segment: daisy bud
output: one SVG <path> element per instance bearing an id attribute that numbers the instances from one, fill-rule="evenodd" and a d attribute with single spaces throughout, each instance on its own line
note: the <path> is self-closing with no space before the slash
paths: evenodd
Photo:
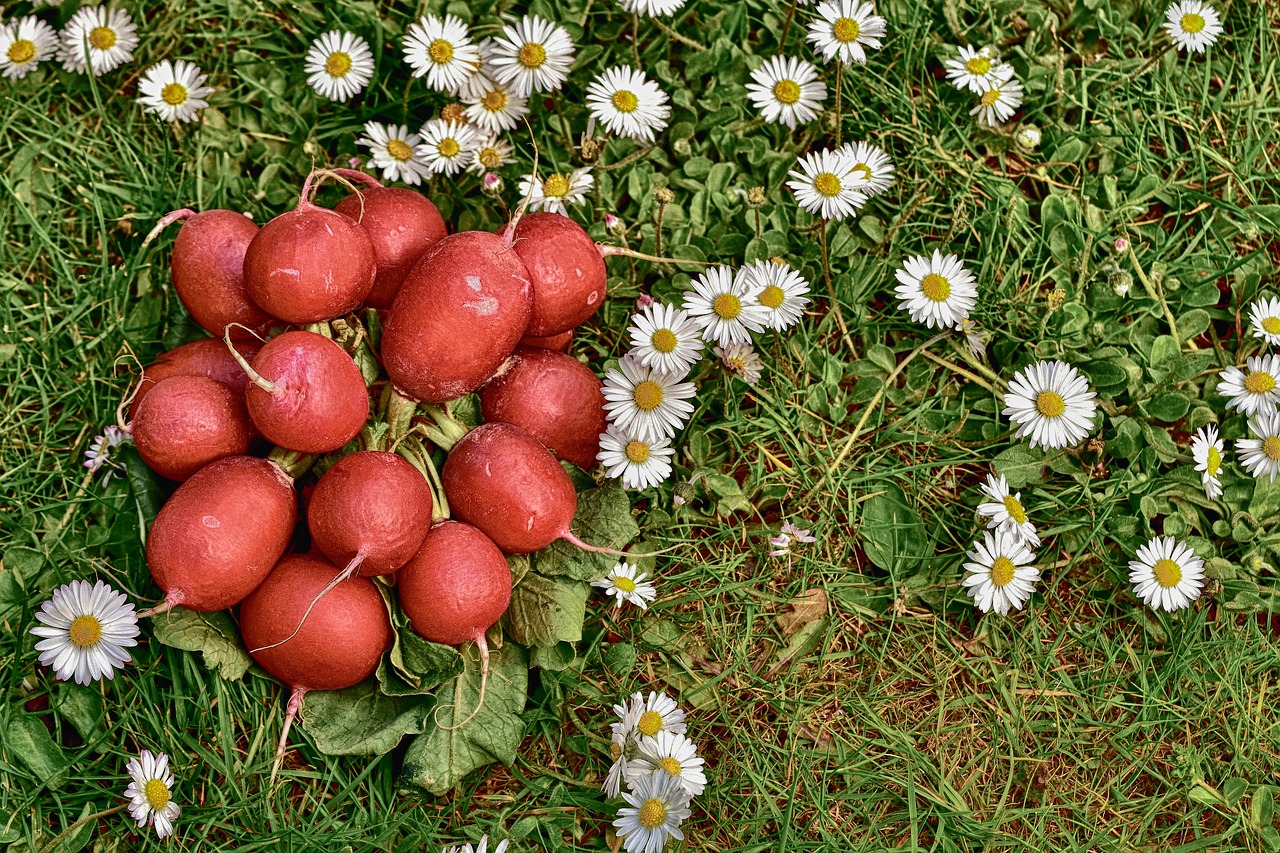
<path id="1" fill-rule="evenodd" d="M 762 208 L 766 200 L 764 187 L 756 186 L 747 191 L 746 202 L 749 208 L 756 209 Z"/>
<path id="2" fill-rule="evenodd" d="M 621 220 L 615 214 L 605 214 L 604 221 L 605 226 L 608 231 L 614 232 L 622 230 L 621 227 Z"/>
<path id="3" fill-rule="evenodd" d="M 648 294 L 641 294 L 637 299 L 635 304 L 637 311 L 643 311 L 652 305 L 654 301 Z"/>
<path id="4" fill-rule="evenodd" d="M 601 149 L 601 144 L 595 140 L 590 138 L 584 138 L 581 143 L 579 150 L 580 156 L 584 163 L 592 163 L 598 159 Z"/>
<path id="5" fill-rule="evenodd" d="M 692 501 L 695 496 L 695 490 L 691 483 L 685 482 L 680 482 L 674 488 L 672 501 L 675 506 L 683 506 Z"/>
<path id="6" fill-rule="evenodd" d="M 1038 147 L 1041 141 L 1041 133 L 1039 129 L 1031 125 L 1025 125 L 1016 133 L 1015 140 L 1020 147 L 1028 151 L 1033 151 Z"/>
<path id="7" fill-rule="evenodd" d="M 362 162 L 361 158 L 357 157 L 350 157 L 348 163 L 348 167 L 351 169 L 359 169 Z"/>
<path id="8" fill-rule="evenodd" d="M 655 193 L 655 198 L 658 203 L 662 205 L 668 204 L 674 201 L 675 197 L 674 192 L 667 187 L 664 186 L 657 189 Z"/>
<path id="9" fill-rule="evenodd" d="M 482 189 L 486 194 L 495 195 L 499 194 L 503 187 L 503 180 L 500 175 L 490 172 L 485 174 L 482 183 Z"/>
<path id="10" fill-rule="evenodd" d="M 1125 252 L 1130 246 L 1130 242 L 1127 238 L 1121 237 L 1116 239 L 1114 245 L 1116 252 Z"/>
<path id="11" fill-rule="evenodd" d="M 1066 291 L 1059 288 L 1051 292 L 1048 298 L 1048 308 L 1051 313 L 1062 307 L 1066 299 Z"/>
<path id="12" fill-rule="evenodd" d="M 1123 270 L 1116 270 L 1108 275 L 1108 280 L 1113 290 L 1118 297 L 1126 297 L 1132 285 L 1132 278 L 1131 274 Z"/>

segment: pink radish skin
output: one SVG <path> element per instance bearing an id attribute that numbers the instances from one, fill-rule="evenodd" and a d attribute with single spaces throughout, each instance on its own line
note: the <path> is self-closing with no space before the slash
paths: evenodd
<path id="1" fill-rule="evenodd" d="M 155 362 L 144 369 L 143 377 L 131 404 L 129 418 L 133 419 L 144 398 L 159 381 L 170 376 L 204 376 L 224 384 L 238 393 L 243 394 L 248 380 L 244 370 L 231 355 L 223 340 L 203 339 L 182 345 L 161 355 Z M 256 339 L 236 343 L 237 349 L 249 362 L 256 356 L 262 345 Z"/>
<path id="2" fill-rule="evenodd" d="M 139 453 L 148 466 L 161 476 L 183 482 L 209 463 L 221 458 L 246 454 L 255 433 L 242 396 L 218 381 L 200 376 L 172 376 L 157 383 L 140 406 L 132 424 L 132 433 Z"/>
<path id="3" fill-rule="evenodd" d="M 245 258 L 249 245 L 261 229 L 239 212 L 216 209 L 197 213 L 189 210 L 176 211 L 163 218 L 156 230 L 178 220 L 184 221 L 174 244 L 170 266 L 175 290 L 195 322 L 214 335 L 221 337 L 230 323 L 244 328 L 235 328 L 232 334 L 239 339 L 249 338 L 252 330 L 263 332 L 273 323 L 272 318 L 249 299 L 244 276 Z"/>
<path id="4" fill-rule="evenodd" d="M 344 198 L 334 209 L 358 223 L 369 236 L 374 248 L 377 272 L 373 286 L 365 300 L 366 305 L 380 309 L 390 308 L 408 272 L 430 247 L 448 235 L 446 225 L 436 206 L 422 194 L 406 188 L 380 187 L 360 191 Z"/>
<path id="5" fill-rule="evenodd" d="M 290 331 L 273 339 L 264 345 L 252 362 L 252 370 L 257 376 L 248 385 L 246 396 L 249 413 L 254 423 L 266 438 L 280 447 L 304 453 L 323 453 L 339 449 L 357 435 L 366 422 L 369 411 L 369 396 L 362 374 L 350 356 L 337 344 L 322 335 L 304 331 Z"/>
<path id="6" fill-rule="evenodd" d="M 296 499 L 292 480 L 274 462 L 246 456 L 232 456 L 208 464 L 182 484 L 159 512 L 146 540 L 146 558 L 154 581 L 167 594 L 163 603 L 144 615 L 153 615 L 179 605 L 198 612 L 218 611 L 239 603 L 263 581 L 290 543 L 297 520 Z"/>
<path id="7" fill-rule="evenodd" d="M 586 470 L 594 466 L 599 449 L 599 436 L 607 428 L 601 382 L 592 370 L 570 356 L 542 349 L 519 348 L 480 392 L 484 421 L 499 421 L 520 427 L 558 456 Z"/>
<path id="8" fill-rule="evenodd" d="M 501 618 L 509 605 L 512 589 L 511 572 L 502 553 L 489 537 L 473 526 L 455 521 L 444 521 L 431 528 L 419 550 L 398 572 L 396 594 L 414 631 L 432 642 L 454 645 L 476 640 Z"/>
<path id="9" fill-rule="evenodd" d="M 410 398 L 429 403 L 445 402 L 469 393 L 489 378 L 512 352 L 528 326 L 531 301 L 530 276 L 516 253 L 495 234 L 473 231 L 454 234 L 437 243 L 411 269 L 390 310 L 382 338 L 382 356 L 388 375 L 397 389 Z"/>
<path id="10" fill-rule="evenodd" d="M 563 353 L 567 351 L 573 338 L 574 330 L 570 330 L 560 334 L 546 337 L 526 336 L 521 339 L 519 346 L 526 347 L 544 349 Z"/>
<path id="11" fill-rule="evenodd" d="M 606 296 L 607 272 L 600 249 L 583 228 L 567 216 L 549 212 L 527 213 L 515 223 L 513 246 L 527 270 L 533 289 L 532 313 L 525 334 L 536 337 L 554 336 L 574 329 L 595 314 Z M 510 223 L 504 230 L 504 237 L 510 241 Z"/>

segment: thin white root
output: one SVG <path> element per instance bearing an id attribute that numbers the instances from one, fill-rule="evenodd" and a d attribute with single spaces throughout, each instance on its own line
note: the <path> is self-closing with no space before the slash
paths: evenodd
<path id="1" fill-rule="evenodd" d="M 321 599 L 335 588 L 342 582 L 356 575 L 359 567 L 367 557 L 367 551 L 363 548 L 357 552 L 355 557 L 312 599 L 293 632 L 287 637 L 275 643 L 249 650 L 251 654 L 275 648 L 289 642 L 300 632 L 311 612 Z"/>
<path id="2" fill-rule="evenodd" d="M 285 722 L 274 758 L 268 786 L 273 786 L 286 753 L 288 742 L 288 736 L 294 721 L 299 715 L 307 688 L 293 687 L 287 707 Z"/>
<path id="3" fill-rule="evenodd" d="M 484 706 L 490 663 L 490 656 L 485 631 L 481 630 L 473 639 L 480 652 L 481 658 L 481 678 L 477 706 L 467 717 L 460 722 L 452 726 L 440 726 L 443 731 L 453 731 L 464 726 L 474 719 Z"/>

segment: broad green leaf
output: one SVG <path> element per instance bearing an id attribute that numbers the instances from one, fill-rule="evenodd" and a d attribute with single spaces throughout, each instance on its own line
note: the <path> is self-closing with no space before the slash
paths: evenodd
<path id="1" fill-rule="evenodd" d="M 11 718 L 7 727 L 3 743 L 6 758 L 11 761 L 15 759 L 24 766 L 43 784 L 55 789 L 61 788 L 67 781 L 70 762 L 62 750 L 53 740 L 41 719 L 23 712 L 15 712 Z"/>
<path id="2" fill-rule="evenodd" d="M 235 625 L 227 612 L 199 613 L 181 608 L 176 608 L 154 618 L 152 624 L 155 639 L 165 645 L 182 650 L 203 652 L 205 664 L 229 680 L 239 680 L 253 663 L 242 643 Z"/>
<path id="3" fill-rule="evenodd" d="M 872 497 L 865 504 L 861 521 L 860 534 L 867 557 L 877 566 L 887 571 L 916 569 L 924 558 L 933 553 L 933 544 L 928 539 L 923 521 L 909 505 L 900 488 L 890 483 L 883 492 Z"/>
<path id="4" fill-rule="evenodd" d="M 1038 482 L 1043 478 L 1046 460 L 1044 453 L 1021 444 L 1017 444 L 994 456 L 993 465 L 996 472 L 1005 476 L 1010 488 L 1017 490 L 1031 483 Z"/>
<path id="5" fill-rule="evenodd" d="M 1149 414 L 1159 420 L 1170 423 L 1178 421 L 1186 415 L 1190 407 L 1190 401 L 1184 395 L 1177 393 L 1169 393 L 1157 397 L 1149 402 L 1144 407 Z"/>
<path id="6" fill-rule="evenodd" d="M 430 697 L 395 697 L 383 695 L 374 680 L 367 680 L 358 685 L 339 691 L 313 691 L 305 696 L 302 714 L 303 728 L 314 741 L 317 749 L 327 755 L 382 755 L 396 747 L 404 735 L 421 733 L 435 701 Z"/>
<path id="7" fill-rule="evenodd" d="M 52 696 L 52 706 L 57 715 L 68 722 L 87 740 L 96 730 L 104 714 L 104 702 L 102 693 L 98 690 L 71 682 L 60 682 Z"/>
<path id="8" fill-rule="evenodd" d="M 1223 786 L 1223 793 L 1228 806 L 1235 807 L 1242 799 L 1248 788 L 1248 782 L 1241 778 L 1231 778 L 1226 781 Z"/>
<path id="9" fill-rule="evenodd" d="M 1255 826 L 1262 827 L 1268 827 L 1272 824 L 1274 813 L 1274 799 L 1271 787 L 1264 785 L 1257 789 L 1251 799 L 1251 813 Z"/>
<path id="10" fill-rule="evenodd" d="M 392 592 L 385 585 L 377 584 L 387 606 L 394 633 L 392 646 L 380 660 L 375 675 L 383 693 L 389 696 L 431 695 L 439 684 L 462 671 L 462 659 L 460 653 L 453 647 L 434 643 L 425 639 L 412 630 L 409 621 L 395 600 Z"/>
<path id="11" fill-rule="evenodd" d="M 592 546 L 620 549 L 639 534 L 639 528 L 631 512 L 631 500 L 616 480 L 608 485 L 579 493 L 577 510 L 571 526 L 572 533 Z M 589 581 L 605 576 L 618 559 L 611 555 L 586 552 L 561 539 L 533 556 L 533 567 L 539 574 L 552 577 L 567 577 L 582 581 Z"/>
<path id="12" fill-rule="evenodd" d="M 512 640 L 525 646 L 553 646 L 560 642 L 575 643 L 581 639 L 589 588 L 586 583 L 564 578 L 548 578 L 531 571 L 513 591 L 506 618 Z"/>

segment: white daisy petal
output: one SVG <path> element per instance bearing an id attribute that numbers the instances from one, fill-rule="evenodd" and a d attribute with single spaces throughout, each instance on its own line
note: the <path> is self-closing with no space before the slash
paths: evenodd
<path id="1" fill-rule="evenodd" d="M 1222 493 L 1220 477 L 1223 461 L 1224 445 L 1215 426 L 1211 425 L 1198 429 L 1192 439 L 1191 450 L 1196 470 L 1202 473 L 1202 483 L 1207 497 L 1211 500 L 1217 499 Z"/>
<path id="2" fill-rule="evenodd" d="M 139 630 L 133 604 L 129 603 L 124 595 L 99 580 L 91 584 L 77 580 L 58 588 L 35 615 L 39 625 L 30 632 L 41 639 L 36 645 L 40 663 L 51 667 L 59 680 L 73 680 L 85 685 L 102 678 L 112 678 L 116 670 L 132 659 L 124 648 L 136 646 Z"/>
<path id="3" fill-rule="evenodd" d="M 641 71 L 619 66 L 609 69 L 588 85 L 586 102 L 590 115 L 603 124 L 611 133 L 652 143 L 656 133 L 666 127 L 670 112 L 667 95 Z"/>
<path id="4" fill-rule="evenodd" d="M 43 62 L 55 56 L 59 48 L 58 33 L 47 23 L 31 14 L 0 26 L 0 74 L 10 79 L 20 79 Z"/>
<path id="5" fill-rule="evenodd" d="M 468 171 L 478 174 L 499 169 L 513 161 L 514 148 L 508 141 L 494 134 L 479 137 L 475 144 L 470 162 L 467 166 Z"/>
<path id="6" fill-rule="evenodd" d="M 1163 26 L 1179 50 L 1203 53 L 1208 46 L 1214 43 L 1223 31 L 1219 14 L 1214 7 L 1200 0 L 1179 0 L 1170 5 L 1166 12 L 1167 21 Z"/>
<path id="7" fill-rule="evenodd" d="M 437 119 L 433 119 L 426 122 L 419 131 L 426 166 L 435 174 L 453 175 L 466 168 L 483 138 L 471 125 Z"/>
<path id="8" fill-rule="evenodd" d="M 652 737 L 645 737 L 640 740 L 637 757 L 628 763 L 627 778 L 629 784 L 633 789 L 641 778 L 658 774 L 675 776 L 691 797 L 702 794 L 707 784 L 704 759 L 697 754 L 697 747 L 685 734 L 663 731 Z"/>
<path id="9" fill-rule="evenodd" d="M 530 173 L 522 179 L 520 191 L 522 196 L 530 199 L 529 210 L 544 210 L 565 215 L 567 211 L 567 205 L 581 203 L 594 184 L 594 179 L 590 169 L 583 167 L 566 174 L 554 173 L 540 180 Z"/>
<path id="10" fill-rule="evenodd" d="M 1002 413 L 1017 426 L 1016 436 L 1020 438 L 1030 436 L 1030 445 L 1058 449 L 1076 445 L 1093 431 L 1096 412 L 1095 392 L 1089 390 L 1087 382 L 1074 367 L 1056 360 L 1037 362 L 1018 372 L 1010 382 L 1005 398 L 1006 406 Z"/>
<path id="11" fill-rule="evenodd" d="M 687 0 L 618 0 L 619 4 L 625 11 L 650 17 L 670 15 L 683 7 Z"/>
<path id="12" fill-rule="evenodd" d="M 644 365 L 666 373 L 685 373 L 702 358 L 705 345 L 700 334 L 701 326 L 682 309 L 664 303 L 654 302 L 633 316 L 628 331 L 632 354 Z"/>
<path id="13" fill-rule="evenodd" d="M 689 808 L 690 796 L 680 779 L 667 773 L 659 773 L 638 778 L 631 791 L 622 793 L 628 805 L 619 809 L 617 818 L 613 823 L 627 853 L 660 853 L 670 839 L 683 840 L 684 836 L 679 825 L 692 814 Z"/>
<path id="14" fill-rule="evenodd" d="M 979 124 L 988 127 L 993 127 L 1007 121 L 1016 111 L 1023 101 L 1023 86 L 1013 75 L 1012 67 L 1004 64 L 992 75 L 993 79 L 986 83 L 983 89 L 978 92 L 979 98 L 978 104 L 970 111 L 970 115 L 977 115 Z"/>
<path id="15" fill-rule="evenodd" d="M 642 609 L 647 609 L 647 604 L 656 597 L 656 589 L 651 581 L 645 580 L 647 574 L 638 570 L 636 565 L 620 560 L 605 577 L 591 582 L 591 585 L 605 590 L 607 594 L 616 597 L 616 606 L 620 608 L 624 602 L 628 602 Z"/>
<path id="16" fill-rule="evenodd" d="M 763 372 L 763 363 L 759 355 L 751 344 L 732 343 L 725 346 L 718 346 L 713 348 L 713 353 L 720 358 L 722 364 L 728 372 L 740 378 L 750 386 L 754 387 L 758 384 Z"/>
<path id="17" fill-rule="evenodd" d="M 71 18 L 61 32 L 58 57 L 67 71 L 81 73 L 90 72 L 94 77 L 113 70 L 131 59 L 133 50 L 137 45 L 136 27 L 128 13 L 118 8 L 109 10 L 104 6 L 86 6 L 79 9 Z"/>
<path id="18" fill-rule="evenodd" d="M 820 114 L 826 94 L 826 86 L 818 77 L 817 68 L 807 61 L 795 57 L 775 56 L 768 60 L 751 73 L 752 83 L 747 85 L 748 97 L 767 122 L 782 124 L 794 130 L 797 125 L 809 123 Z"/>
<path id="19" fill-rule="evenodd" d="M 1250 328 L 1254 337 L 1262 339 L 1271 346 L 1280 346 L 1280 298 L 1270 297 L 1264 299 L 1260 299 L 1251 304 L 1249 312 L 1250 318 Z"/>
<path id="20" fill-rule="evenodd" d="M 491 55 L 484 58 L 493 76 L 500 82 L 510 87 L 517 96 L 527 98 L 534 92 L 553 92 L 561 89 L 573 61 L 575 49 L 567 30 L 536 15 L 527 15 L 517 23 L 505 26 L 499 37 L 492 41 Z"/>
<path id="21" fill-rule="evenodd" d="M 1217 392 L 1229 398 L 1226 405 L 1228 409 L 1236 409 L 1248 417 L 1263 411 L 1274 409 L 1280 402 L 1280 355 L 1249 357 L 1246 362 L 1246 372 L 1232 365 L 1222 370 Z"/>
<path id="22" fill-rule="evenodd" d="M 308 82 L 318 94 L 331 100 L 344 102 L 365 89 L 372 77 L 374 66 L 373 54 L 367 41 L 349 32 L 329 31 L 313 42 L 305 57 L 305 71 L 308 76 Z"/>
<path id="23" fill-rule="evenodd" d="M 521 126 L 521 119 L 530 113 L 527 99 L 517 95 L 506 86 L 495 81 L 481 72 L 470 77 L 463 88 L 462 101 L 466 106 L 465 117 L 481 129 L 492 133 L 513 130 Z"/>
<path id="24" fill-rule="evenodd" d="M 154 757 L 148 750 L 142 750 L 139 758 L 130 760 L 127 766 L 131 779 L 124 796 L 130 800 L 128 809 L 139 827 L 154 826 L 157 836 L 162 839 L 173 833 L 173 821 L 179 816 L 180 808 L 171 798 L 175 780 L 168 766 L 168 757 L 163 752 Z"/>
<path id="25" fill-rule="evenodd" d="M 1005 530 L 1016 535 L 1029 547 L 1037 547 L 1041 544 L 1034 525 L 1030 520 L 1021 500 L 1021 493 L 1012 493 L 1003 474 L 998 477 L 988 474 L 980 489 L 990 500 L 979 505 L 977 509 L 978 514 L 989 518 L 988 528 Z"/>
<path id="26" fill-rule="evenodd" d="M 962 583 L 978 608 L 984 612 L 994 612 L 1006 616 L 1010 610 L 1020 610 L 1033 593 L 1040 576 L 1039 571 L 1032 564 L 1036 557 L 1018 534 L 1004 528 L 998 528 L 995 532 L 985 531 L 982 541 L 976 542 L 973 550 L 967 553 L 971 561 L 965 564 L 967 574 Z"/>
<path id="27" fill-rule="evenodd" d="M 868 195 L 862 191 L 868 182 L 861 174 L 853 171 L 854 164 L 845 152 L 838 150 L 824 150 L 819 152 L 811 152 L 798 160 L 797 169 L 790 171 L 787 186 L 795 192 L 798 204 L 809 212 L 824 219 L 840 219 L 851 215 L 865 204 Z"/>
<path id="28" fill-rule="evenodd" d="M 683 308 L 702 329 L 703 339 L 723 347 L 733 343 L 750 344 L 751 333 L 763 331 L 767 322 L 769 310 L 756 301 L 760 289 L 755 273 L 734 273 L 727 267 L 710 267 L 691 281 L 692 289 L 683 293 Z"/>
<path id="29" fill-rule="evenodd" d="M 1130 581 L 1133 585 L 1134 594 L 1155 610 L 1171 611 L 1185 608 L 1201 594 L 1204 581 L 1204 561 L 1193 553 L 1190 547 L 1171 536 L 1154 538 L 1138 549 L 1135 560 L 1129 561 Z"/>
<path id="30" fill-rule="evenodd" d="M 760 305 L 764 310 L 765 326 L 776 331 L 783 331 L 798 323 L 809 304 L 810 283 L 778 257 L 768 261 L 758 260 L 742 269 L 741 274 L 748 285 L 751 300 Z"/>
<path id="31" fill-rule="evenodd" d="M 214 92 L 213 88 L 204 85 L 207 78 L 196 65 L 182 60 L 172 63 L 165 60 L 147 70 L 139 84 L 139 101 L 147 111 L 168 122 L 186 122 L 194 120 L 198 111 L 208 106 L 207 97 Z"/>
<path id="32" fill-rule="evenodd" d="M 427 86 L 433 90 L 456 95 L 479 69 L 481 62 L 479 49 L 470 39 L 466 25 L 457 17 L 447 14 L 443 18 L 433 15 L 425 16 L 408 27 L 402 43 L 406 61 L 411 67 L 413 77 L 426 77 Z"/>
<path id="33" fill-rule="evenodd" d="M 1266 477 L 1273 483 L 1280 474 L 1280 411 L 1273 409 L 1259 411 L 1248 419 L 1248 427 L 1256 438 L 1244 438 L 1235 440 L 1236 452 L 1241 465 L 1254 477 L 1258 479 Z"/>
<path id="34" fill-rule="evenodd" d="M 846 156 L 851 164 L 851 170 L 857 175 L 863 178 L 864 183 L 859 186 L 859 191 L 867 196 L 877 195 L 887 190 L 893 183 L 894 166 L 887 153 L 877 146 L 864 142 L 850 143 L 843 144 L 838 150 Z"/>
<path id="35" fill-rule="evenodd" d="M 386 125 L 375 122 L 369 122 L 364 125 L 365 135 L 357 139 L 357 145 L 368 147 L 371 153 L 369 164 L 381 170 L 383 180 L 390 181 L 398 180 L 415 186 L 432 173 L 428 160 L 429 154 L 418 135 L 410 133 L 406 126 Z"/>
<path id="36" fill-rule="evenodd" d="M 945 61 L 947 79 L 961 90 L 967 90 L 980 95 L 989 89 L 1001 72 L 1002 62 L 994 56 L 990 48 L 975 49 L 970 45 L 959 49 L 959 58 Z"/>
<path id="37" fill-rule="evenodd" d="M 907 259 L 895 275 L 900 284 L 895 288 L 895 294 L 902 300 L 898 307 L 909 312 L 913 321 L 923 323 L 929 328 L 959 328 L 976 303 L 977 292 L 975 276 L 965 269 L 961 260 L 955 255 L 943 255 L 936 249 L 931 258 L 916 255 Z"/>
<path id="38" fill-rule="evenodd" d="M 681 381 L 682 375 L 663 373 L 644 366 L 637 359 L 627 356 L 620 360 L 618 368 L 608 370 L 603 385 L 606 415 L 609 421 L 642 441 L 651 442 L 653 446 L 682 429 L 694 410 L 692 399 L 697 391 L 692 383 Z"/>
<path id="39" fill-rule="evenodd" d="M 822 0 L 815 9 L 817 16 L 809 25 L 807 39 L 828 63 L 835 60 L 865 64 L 868 59 L 864 48 L 881 49 L 881 39 L 886 34 L 886 22 L 884 18 L 874 14 L 874 3 L 855 0 Z"/>
<path id="40" fill-rule="evenodd" d="M 658 485 L 667 480 L 671 476 L 674 451 L 668 439 L 648 440 L 640 438 L 634 430 L 624 429 L 613 423 L 599 436 L 600 446 L 597 458 L 605 468 L 606 476 L 612 478 L 621 478 L 625 489 L 643 489 Z"/>

